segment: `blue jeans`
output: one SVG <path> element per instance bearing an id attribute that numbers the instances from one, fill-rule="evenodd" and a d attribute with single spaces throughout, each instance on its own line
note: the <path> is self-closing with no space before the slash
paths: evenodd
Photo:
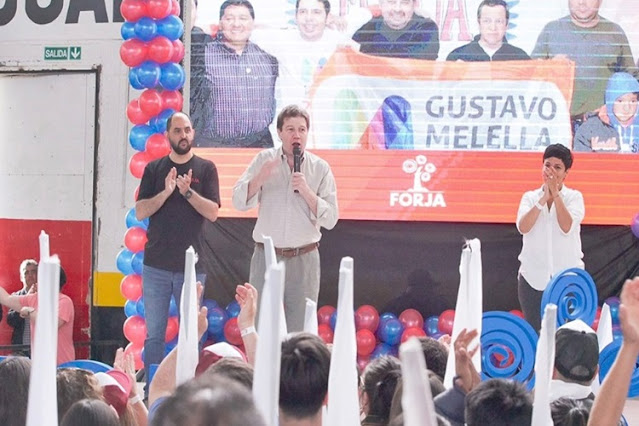
<path id="1" fill-rule="evenodd" d="M 147 332 L 144 348 L 144 357 L 145 371 L 149 371 L 150 364 L 159 364 L 165 356 L 165 337 L 169 311 L 170 298 L 173 294 L 179 312 L 182 288 L 184 281 L 184 273 L 168 271 L 144 265 L 142 274 L 144 303 Z M 204 285 L 206 278 L 206 274 L 196 274 L 197 280 Z M 148 396 L 148 384 L 145 392 Z"/>

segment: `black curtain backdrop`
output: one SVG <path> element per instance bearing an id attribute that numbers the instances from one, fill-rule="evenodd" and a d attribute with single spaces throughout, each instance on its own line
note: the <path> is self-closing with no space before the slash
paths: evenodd
<path id="1" fill-rule="evenodd" d="M 519 265 L 517 258 L 521 248 L 521 237 L 513 224 L 487 224 L 420 222 L 395 222 L 340 220 L 333 230 L 323 232 L 320 248 L 322 266 L 319 305 L 337 305 L 339 266 L 342 256 L 354 257 L 354 296 L 355 308 L 364 304 L 371 304 L 381 311 L 386 309 L 399 310 L 413 306 L 426 315 L 440 314 L 442 310 L 455 307 L 458 286 L 460 256 L 465 239 L 479 238 L 482 244 L 483 290 L 484 311 L 517 309 L 517 273 Z M 248 281 L 250 260 L 253 250 L 252 230 L 255 219 L 221 218 L 206 229 L 206 247 L 200 255 L 208 274 L 205 296 L 225 305 L 233 299 L 235 285 Z M 618 294 L 625 279 L 639 275 L 639 240 L 632 233 L 629 226 L 582 226 L 581 235 L 586 269 L 593 277 L 598 289 L 600 303 L 608 297 Z"/>

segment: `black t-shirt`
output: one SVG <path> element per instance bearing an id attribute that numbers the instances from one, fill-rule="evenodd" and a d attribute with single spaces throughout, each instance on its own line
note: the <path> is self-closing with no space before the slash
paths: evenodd
<path id="1" fill-rule="evenodd" d="M 174 272 L 184 271 L 185 251 L 189 246 L 193 246 L 196 252 L 200 252 L 202 245 L 202 230 L 205 218 L 197 212 L 181 194 L 176 186 L 175 190 L 158 211 L 150 217 L 147 233 L 148 242 L 145 247 L 144 264 L 153 267 Z M 146 167 L 140 185 L 138 199 L 150 199 L 165 189 L 165 179 L 172 167 L 176 167 L 178 176 L 185 174 L 191 169 L 192 173 L 191 189 L 203 197 L 211 200 L 220 205 L 218 176 L 215 164 L 194 155 L 189 161 L 183 164 L 176 164 L 167 156 L 151 162 Z"/>

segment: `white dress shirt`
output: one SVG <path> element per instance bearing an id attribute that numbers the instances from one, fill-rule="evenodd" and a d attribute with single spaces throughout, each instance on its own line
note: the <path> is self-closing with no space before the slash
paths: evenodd
<path id="1" fill-rule="evenodd" d="M 518 258 L 521 263 L 519 272 L 533 288 L 542 292 L 547 286 L 552 277 L 566 269 L 576 267 L 584 269 L 583 254 L 581 249 L 580 226 L 585 214 L 585 208 L 582 193 L 576 190 L 570 189 L 564 185 L 558 193 L 572 218 L 572 224 L 569 231 L 565 232 L 559 227 L 555 202 L 549 210 L 545 204 L 531 230 L 523 235 L 523 241 L 522 250 Z M 523 194 L 517 216 L 517 225 L 519 232 L 519 223 L 522 217 L 533 208 L 543 195 L 543 187 Z"/>
<path id="2" fill-rule="evenodd" d="M 292 187 L 292 173 L 281 147 L 264 150 L 257 154 L 247 169 L 234 186 L 232 202 L 236 209 L 243 211 L 259 206 L 258 217 L 253 233 L 253 239 L 257 242 L 263 242 L 263 236 L 270 236 L 277 248 L 290 248 L 301 247 L 321 240 L 320 226 L 331 230 L 338 221 L 338 210 L 335 179 L 327 162 L 306 150 L 301 165 L 301 171 L 304 175 L 308 185 L 318 197 L 317 204 L 317 214 L 311 211 L 307 203 L 299 193 L 295 193 Z M 247 200 L 249 182 L 261 169 L 263 165 L 277 157 L 281 157 L 281 163 L 252 198 Z"/>

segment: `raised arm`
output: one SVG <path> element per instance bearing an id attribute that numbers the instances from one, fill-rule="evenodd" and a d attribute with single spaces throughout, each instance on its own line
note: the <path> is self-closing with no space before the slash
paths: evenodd
<path id="1" fill-rule="evenodd" d="M 136 218 L 139 220 L 143 220 L 151 216 L 161 208 L 176 188 L 177 182 L 177 171 L 175 167 L 173 167 L 166 176 L 165 181 L 165 189 L 151 198 L 147 199 L 141 199 L 136 202 Z M 145 184 L 147 179 L 152 178 L 147 174 L 148 168 L 146 168 L 141 185 Z"/>
<path id="2" fill-rule="evenodd" d="M 235 298 L 240 306 L 240 312 L 238 316 L 238 326 L 241 332 L 247 359 L 250 365 L 255 366 L 255 359 L 258 335 L 255 329 L 255 319 L 257 311 L 257 306 L 258 294 L 256 289 L 249 283 L 236 286 L 236 293 Z"/>
<path id="3" fill-rule="evenodd" d="M 607 425 L 616 425 L 621 417 L 626 400 L 632 376 L 639 353 L 639 276 L 631 280 L 626 280 L 621 295 L 621 302 L 619 314 L 623 336 L 622 345 L 617 357 L 603 383 L 593 405 L 588 422 L 588 426 Z"/>
<path id="4" fill-rule="evenodd" d="M 13 295 L 9 295 L 6 290 L 2 287 L 0 287 L 0 304 L 1 304 L 15 311 L 20 311 L 22 307 L 18 296 Z"/>

